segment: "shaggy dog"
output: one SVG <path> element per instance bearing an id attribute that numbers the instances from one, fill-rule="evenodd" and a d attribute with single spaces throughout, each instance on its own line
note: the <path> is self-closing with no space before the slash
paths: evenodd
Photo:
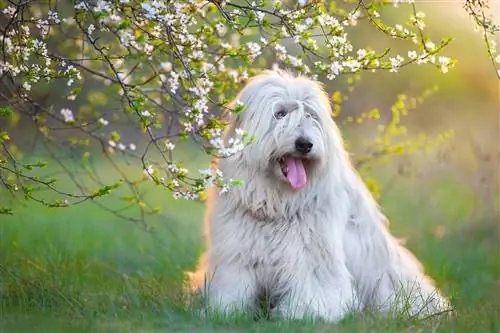
<path id="1" fill-rule="evenodd" d="M 331 109 L 326 95 L 319 84 L 304 77 L 297 77 L 285 72 L 268 71 L 253 78 L 236 98 L 245 104 L 245 110 L 234 118 L 226 134 L 226 138 L 231 136 L 238 127 L 256 136 L 256 141 L 241 152 L 217 162 L 225 177 L 244 180 L 244 186 L 232 189 L 228 194 L 220 195 L 214 190 L 209 194 L 206 222 L 207 249 L 196 272 L 188 274 L 191 288 L 201 293 L 209 310 L 224 314 L 258 312 L 262 306 L 262 299 L 267 300 L 266 307 L 274 314 L 293 319 L 316 318 L 336 322 L 353 310 L 375 309 L 384 312 L 405 312 L 410 316 L 424 316 L 448 310 L 450 304 L 435 288 L 415 257 L 388 232 L 386 221 L 377 204 L 351 164 L 338 129 L 331 117 Z"/>

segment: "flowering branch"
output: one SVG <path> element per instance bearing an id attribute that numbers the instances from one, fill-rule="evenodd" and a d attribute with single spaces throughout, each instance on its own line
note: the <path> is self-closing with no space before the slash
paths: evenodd
<path id="1" fill-rule="evenodd" d="M 465 9 L 469 14 L 473 20 L 476 31 L 480 31 L 486 46 L 487 52 L 490 59 L 495 70 L 496 75 L 500 80 L 500 71 L 499 67 L 500 61 L 500 54 L 496 52 L 497 43 L 495 39 L 497 33 L 500 31 L 500 27 L 492 22 L 494 21 L 487 16 L 487 9 L 489 9 L 489 2 L 482 0 L 465 0 L 463 5 Z"/>
<path id="2" fill-rule="evenodd" d="M 45 2 L 0 0 L 0 30 L 2 43 L 0 61 L 0 117 L 5 125 L 0 126 L 0 181 L 10 194 L 23 193 L 24 197 L 51 207 L 62 207 L 88 201 L 98 204 L 99 197 L 115 195 L 126 202 L 125 209 L 131 205 L 138 207 L 142 218 L 159 210 L 146 203 L 139 189 L 141 185 L 150 181 L 173 193 L 174 198 L 203 199 L 209 186 L 217 186 L 222 194 L 242 182 L 227 178 L 213 166 L 194 175 L 178 158 L 185 141 L 194 143 L 211 156 L 222 158 L 236 154 L 253 142 L 252 134 L 236 128 L 234 136 L 226 141 L 222 140 L 226 114 L 242 112 L 244 105 L 231 102 L 250 76 L 273 63 L 326 82 L 345 77 L 355 77 L 364 72 L 386 71 L 397 72 L 410 65 L 433 66 L 445 74 L 454 64 L 454 60 L 441 54 L 451 39 L 432 42 L 425 32 L 424 14 L 411 2 L 412 14 L 404 25 L 388 26 L 379 16 L 388 5 L 383 1 L 347 1 L 330 7 L 327 2 L 315 1 L 286 4 L 280 1 L 154 1 L 134 0 L 77 2 L 73 5 L 60 1 Z M 376 30 L 412 47 L 405 56 L 394 54 L 389 47 L 355 49 L 349 35 L 361 20 L 367 20 Z M 38 154 L 50 156 L 33 163 L 23 163 L 21 144 L 27 139 L 17 126 L 21 123 L 33 131 Z M 64 190 L 60 178 L 47 176 L 45 169 L 49 161 L 71 180 L 73 190 Z M 103 180 L 95 169 L 94 159 L 106 163 L 119 179 L 111 182 Z M 143 172 L 138 176 L 126 170 L 128 164 L 142 164 Z M 34 193 L 44 189 L 57 196 L 51 201 Z M 381 156 L 378 145 L 367 154 L 375 160 Z M 10 208 L 0 205 L 0 212 L 11 213 Z M 78 173 L 69 166 L 78 164 Z M 117 214 L 123 216 L 122 209 L 116 209 Z"/>

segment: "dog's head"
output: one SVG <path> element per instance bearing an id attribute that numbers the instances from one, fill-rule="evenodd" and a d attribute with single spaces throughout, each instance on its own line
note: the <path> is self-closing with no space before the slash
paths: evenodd
<path id="1" fill-rule="evenodd" d="M 255 136 L 255 142 L 241 153 L 247 167 L 265 173 L 270 178 L 286 184 L 297 190 L 302 188 L 308 183 L 308 179 L 320 175 L 331 159 L 332 149 L 341 147 L 340 139 L 337 128 L 331 118 L 331 109 L 327 97 L 320 84 L 304 77 L 295 77 L 285 72 L 267 71 L 251 80 L 238 95 L 237 100 L 244 104 L 244 110 L 236 118 L 231 126 L 233 130 L 239 127 Z"/>

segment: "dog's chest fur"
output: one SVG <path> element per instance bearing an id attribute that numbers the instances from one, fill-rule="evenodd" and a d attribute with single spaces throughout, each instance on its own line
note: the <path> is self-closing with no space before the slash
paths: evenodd
<path id="1" fill-rule="evenodd" d="M 333 253 L 335 247 L 327 240 L 332 237 L 332 224 L 326 222 L 328 213 L 324 208 L 315 210 L 304 210 L 295 216 L 278 219 L 259 219 L 253 214 L 242 212 L 239 239 L 239 251 L 238 259 L 245 268 L 252 271 L 260 288 L 273 295 L 285 293 L 288 284 L 296 278 L 295 271 L 307 269 L 320 276 L 334 270 L 333 265 L 335 265 Z"/>

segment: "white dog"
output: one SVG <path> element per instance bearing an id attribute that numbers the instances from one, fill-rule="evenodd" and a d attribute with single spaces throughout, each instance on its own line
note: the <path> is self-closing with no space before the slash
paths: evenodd
<path id="1" fill-rule="evenodd" d="M 237 127 L 256 135 L 255 142 L 236 155 L 220 160 L 218 166 L 227 178 L 242 179 L 246 184 L 221 196 L 216 192 L 210 193 L 206 218 L 207 248 L 196 273 L 189 273 L 190 287 L 202 293 L 209 309 L 224 314 L 259 312 L 262 298 L 267 299 L 271 313 L 294 319 L 315 318 L 336 322 L 353 310 L 377 309 L 385 313 L 406 311 L 410 316 L 430 315 L 449 309 L 449 303 L 435 288 L 414 256 L 393 238 L 386 227 L 386 221 L 377 204 L 352 166 L 344 149 L 342 138 L 331 116 L 331 109 L 326 95 L 319 84 L 303 77 L 295 77 L 288 73 L 268 71 L 254 78 L 240 93 L 237 99 L 244 103 L 246 109 L 234 119 L 226 135 L 231 136 Z"/>

